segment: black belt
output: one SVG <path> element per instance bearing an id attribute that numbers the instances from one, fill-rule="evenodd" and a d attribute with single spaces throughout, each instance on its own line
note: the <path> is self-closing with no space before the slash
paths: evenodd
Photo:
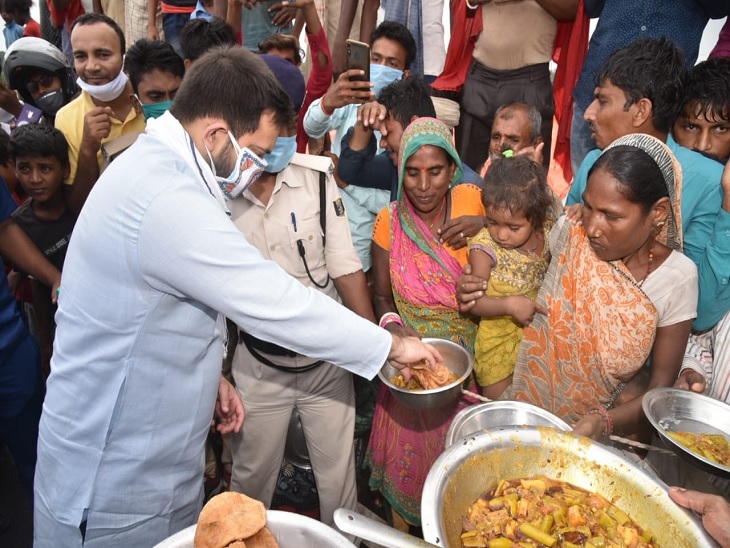
<path id="1" fill-rule="evenodd" d="M 262 363 L 268 366 L 283 372 L 292 373 L 302 373 L 313 370 L 325 362 L 321 360 L 299 367 L 292 367 L 279 365 L 272 362 L 258 352 L 263 352 L 270 355 L 286 357 L 296 357 L 301 355 L 275 344 L 264 341 L 253 336 L 239 329 L 239 344 L 243 343 L 252 356 Z"/>

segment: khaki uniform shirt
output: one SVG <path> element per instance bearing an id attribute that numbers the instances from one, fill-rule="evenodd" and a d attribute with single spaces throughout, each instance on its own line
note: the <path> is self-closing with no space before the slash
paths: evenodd
<path id="1" fill-rule="evenodd" d="M 324 283 L 328 275 L 333 279 L 362 270 L 362 264 L 353 246 L 347 217 L 333 175 L 333 163 L 327 158 L 296 153 L 289 166 L 277 175 L 275 187 L 268 204 L 264 205 L 247 189 L 241 197 L 229 203 L 233 221 L 249 242 L 261 252 L 264 257 L 273 261 L 306 286 L 313 286 L 300 256 L 297 241 L 301 241 L 305 250 L 305 258 L 312 277 L 320 284 Z M 327 173 L 326 192 L 326 248 L 323 244 L 320 220 L 319 172 Z M 322 292 L 339 301 L 339 297 L 333 283 L 329 282 L 325 289 L 317 288 Z"/>

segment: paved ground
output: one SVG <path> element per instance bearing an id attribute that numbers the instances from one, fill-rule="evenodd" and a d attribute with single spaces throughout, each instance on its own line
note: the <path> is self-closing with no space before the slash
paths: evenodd
<path id="1" fill-rule="evenodd" d="M 24 548 L 32 546 L 32 513 L 30 504 L 21 489 L 11 457 L 5 447 L 0 447 L 0 513 L 9 518 L 10 522 L 9 526 L 0 532 L 0 547 L 15 548 Z"/>

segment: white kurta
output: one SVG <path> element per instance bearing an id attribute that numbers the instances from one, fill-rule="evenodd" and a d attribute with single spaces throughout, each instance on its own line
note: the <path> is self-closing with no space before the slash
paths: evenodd
<path id="1" fill-rule="evenodd" d="M 80 524 L 86 520 L 85 546 L 150 546 L 196 521 L 202 500 L 203 448 L 214 406 L 221 367 L 222 343 L 220 312 L 257 337 L 277 343 L 308 356 L 339 364 L 347 370 L 371 378 L 382 365 L 390 348 L 391 335 L 318 292 L 305 287 L 284 273 L 274 262 L 265 261 L 227 217 L 223 199 L 205 159 L 196 152 L 181 125 L 168 113 L 149 125 L 146 133 L 108 168 L 93 189 L 79 217 L 64 267 L 52 368 L 40 429 L 35 487 L 35 546 L 81 546 Z"/>

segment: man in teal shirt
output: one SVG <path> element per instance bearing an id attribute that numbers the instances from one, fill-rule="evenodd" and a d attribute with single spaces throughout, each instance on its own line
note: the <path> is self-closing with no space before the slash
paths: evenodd
<path id="1" fill-rule="evenodd" d="M 614 52 L 598 73 L 593 101 L 586 110 L 585 117 L 591 128 L 592 137 L 601 151 L 617 138 L 632 133 L 645 133 L 665 141 L 683 168 L 681 207 L 685 254 L 696 263 L 699 273 L 699 297 L 697 317 L 693 325 L 694 330 L 705 330 L 716 324 L 730 307 L 730 291 L 727 286 L 730 275 L 730 207 L 724 210 L 721 185 L 722 165 L 697 153 L 678 145 L 668 133 L 679 111 L 683 85 L 688 73 L 683 53 L 666 38 L 658 39 L 642 39 Z M 581 203 L 588 173 L 600 154 L 599 149 L 588 154 L 579 169 L 567 198 L 566 205 Z"/>

